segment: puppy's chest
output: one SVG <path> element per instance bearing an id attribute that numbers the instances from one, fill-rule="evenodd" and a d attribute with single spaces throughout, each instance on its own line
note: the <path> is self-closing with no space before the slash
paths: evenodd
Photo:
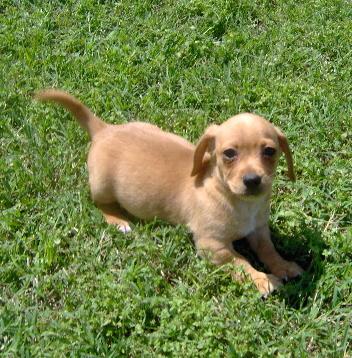
<path id="1" fill-rule="evenodd" d="M 262 224 L 261 222 L 263 219 L 258 205 L 253 205 L 253 203 L 241 203 L 231 208 L 226 214 L 227 228 L 229 230 L 229 234 L 235 239 L 240 239 L 245 237 L 255 230 L 258 226 Z"/>

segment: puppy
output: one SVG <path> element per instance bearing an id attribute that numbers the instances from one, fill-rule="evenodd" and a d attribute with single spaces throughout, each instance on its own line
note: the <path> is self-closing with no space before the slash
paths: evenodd
<path id="1" fill-rule="evenodd" d="M 92 199 L 103 214 L 107 222 L 116 225 L 123 233 L 131 230 L 124 211 L 140 219 L 151 219 L 158 217 L 171 223 L 187 225 L 193 235 L 198 254 L 208 257 L 216 266 L 228 263 L 242 268 L 251 278 L 262 295 L 267 295 L 282 284 L 281 280 L 296 277 L 303 272 L 301 267 L 282 258 L 273 246 L 268 225 L 272 184 L 281 151 L 285 154 L 288 167 L 288 175 L 291 180 L 295 179 L 292 158 L 287 139 L 282 132 L 260 116 L 248 113 L 236 115 L 220 125 L 213 125 L 208 127 L 196 146 L 178 136 L 165 132 L 150 124 L 135 122 L 119 125 L 106 124 L 73 96 L 58 90 L 48 90 L 35 94 L 38 100 L 55 102 L 67 108 L 77 118 L 79 123 L 90 135 L 92 142 L 88 157 L 89 181 Z M 246 237 L 250 246 L 272 274 L 257 271 L 246 259 L 234 250 L 232 242 Z M 235 269 L 232 275 L 235 279 L 239 276 Z"/>

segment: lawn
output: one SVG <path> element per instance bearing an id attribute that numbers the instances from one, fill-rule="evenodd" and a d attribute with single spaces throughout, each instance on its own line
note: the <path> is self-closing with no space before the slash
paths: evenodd
<path id="1" fill-rule="evenodd" d="M 273 0 L 77 1 L 1 0 L 0 5 L 0 300 L 0 355 L 46 357 L 78 356 L 145 357 L 165 356 L 204 357 L 352 357 L 352 181 L 352 2 L 344 0 L 277 1 Z M 122 123 L 133 120 L 148 121 L 195 142 L 210 123 L 219 123 L 238 112 L 249 111 L 263 115 L 287 133 L 294 155 L 298 182 L 290 183 L 285 177 L 285 161 L 281 160 L 273 194 L 271 224 L 275 244 L 284 257 L 296 260 L 306 271 L 302 278 L 288 283 L 266 300 L 262 300 L 252 284 L 233 282 L 226 270 L 215 268 L 196 256 L 191 236 L 183 226 L 175 227 L 160 221 L 146 222 L 136 221 L 133 231 L 126 235 L 107 225 L 90 199 L 85 162 L 89 144 L 88 137 L 66 111 L 59 107 L 33 102 L 31 92 L 47 87 L 63 88 L 78 97 L 107 122 Z M 238 243 L 239 249 L 247 254 L 258 268 L 264 269 L 243 243 Z"/>

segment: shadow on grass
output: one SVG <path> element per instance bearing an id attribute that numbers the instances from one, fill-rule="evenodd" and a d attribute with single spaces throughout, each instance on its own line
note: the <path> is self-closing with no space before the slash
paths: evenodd
<path id="1" fill-rule="evenodd" d="M 324 261 L 323 252 L 326 247 L 319 230 L 308 226 L 302 222 L 292 230 L 289 235 L 284 235 L 275 228 L 271 228 L 272 236 L 272 240 L 278 252 L 286 259 L 298 263 L 305 271 L 303 275 L 286 283 L 274 294 L 284 300 L 287 305 L 293 308 L 298 309 L 306 306 L 314 293 L 318 282 L 324 271 Z M 242 239 L 234 242 L 233 244 L 236 250 L 247 258 L 255 268 L 263 272 L 267 272 L 262 264 L 250 248 L 246 240 Z M 163 236 L 161 228 L 165 228 L 165 223 L 160 220 L 154 220 L 150 222 L 146 222 L 134 219 L 133 223 L 141 223 L 155 233 L 151 239 L 158 241 L 158 236 Z M 192 246 L 194 246 L 192 235 L 184 228 L 181 232 L 181 237 L 185 237 L 185 240 L 189 241 Z M 169 235 L 168 229 L 163 234 Z"/>
<path id="2" fill-rule="evenodd" d="M 272 240 L 279 253 L 286 259 L 290 261 L 294 261 L 300 265 L 305 271 L 303 275 L 298 278 L 289 281 L 275 294 L 284 299 L 288 306 L 298 309 L 307 305 L 309 299 L 314 293 L 318 282 L 324 270 L 324 262 L 323 252 L 326 246 L 319 231 L 311 228 L 302 222 L 297 229 L 287 236 L 280 234 L 272 227 Z M 263 266 L 251 250 L 246 240 L 245 239 L 234 242 L 235 249 L 250 260 L 254 267 L 261 271 L 265 271 Z"/>

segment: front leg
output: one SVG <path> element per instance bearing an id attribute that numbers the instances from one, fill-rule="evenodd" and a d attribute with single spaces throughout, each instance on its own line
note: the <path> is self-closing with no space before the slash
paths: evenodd
<path id="1" fill-rule="evenodd" d="M 267 268 L 275 275 L 283 279 L 293 278 L 303 273 L 304 271 L 299 265 L 292 261 L 288 261 L 282 258 L 275 248 L 271 240 L 269 227 L 265 225 L 259 228 L 247 237 L 247 239 L 252 249 L 257 255 L 260 261 L 264 263 Z"/>
<path id="2" fill-rule="evenodd" d="M 214 264 L 219 266 L 227 263 L 231 263 L 237 267 L 242 267 L 252 280 L 261 294 L 266 296 L 282 284 L 281 280 L 276 276 L 257 271 L 256 269 L 252 267 L 248 260 L 234 250 L 231 243 L 227 244 L 213 239 L 203 239 L 196 240 L 197 251 L 200 256 L 208 258 Z M 242 280 L 242 277 L 236 272 L 232 272 L 232 277 L 236 280 Z"/>

